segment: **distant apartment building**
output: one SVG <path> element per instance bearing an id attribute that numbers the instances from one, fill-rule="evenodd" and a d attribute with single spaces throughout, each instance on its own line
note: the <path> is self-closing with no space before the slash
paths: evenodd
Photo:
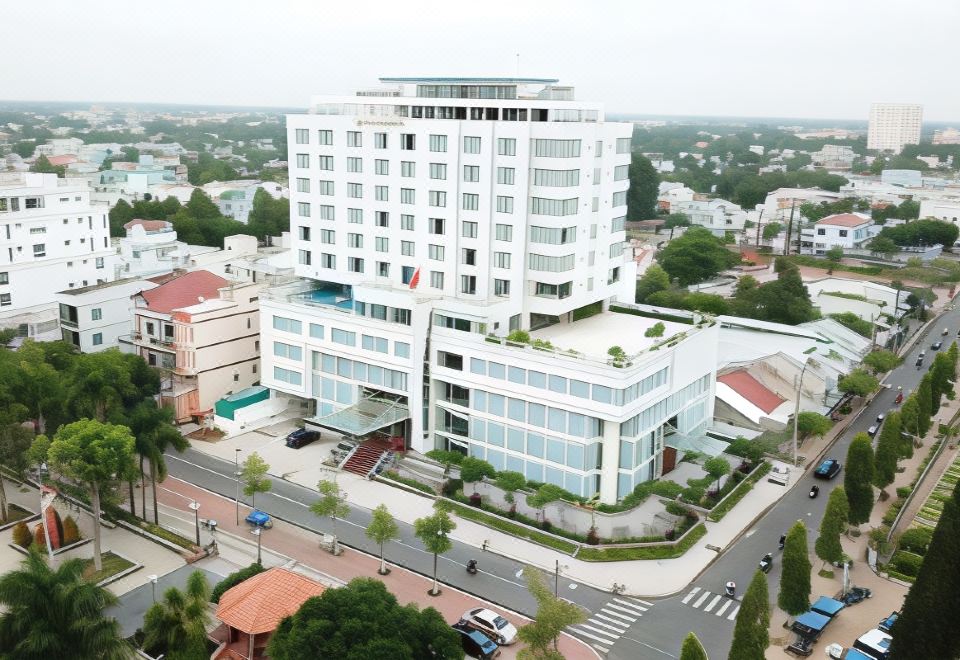
<path id="1" fill-rule="evenodd" d="M 829 169 L 850 169 L 856 156 L 852 147 L 840 145 L 825 144 L 820 151 L 811 153 L 812 164 Z"/>
<path id="2" fill-rule="evenodd" d="M 273 198 L 289 197 L 289 190 L 284 186 L 275 182 L 264 182 L 256 180 L 239 180 L 224 182 L 212 182 L 204 185 L 203 189 L 217 205 L 221 214 L 246 224 L 253 206 L 253 201 L 257 191 L 262 189 Z"/>
<path id="3" fill-rule="evenodd" d="M 386 434 L 421 453 L 438 447 L 461 452 L 585 496 L 613 502 L 662 473 L 665 441 L 672 434 L 702 434 L 711 418 L 718 329 L 712 324 L 663 322 L 664 338 L 653 338 L 656 318 L 610 311 L 610 305 L 632 305 L 637 266 L 625 252 L 625 222 L 632 124 L 606 121 L 602 105 L 575 100 L 574 90 L 551 79 L 478 78 L 389 78 L 377 90 L 346 96 L 313 98 L 310 113 L 287 116 L 292 223 L 298 283 L 265 291 L 261 298 L 263 381 L 276 395 L 309 401 L 315 412 L 306 425 L 360 438 Z M 614 360 L 607 351 L 619 345 L 622 357 Z"/>
<path id="4" fill-rule="evenodd" d="M 25 173 L 0 173 L 0 328 L 17 327 L 21 335 L 40 340 L 59 339 L 57 291 L 85 287 L 113 280 L 115 252 L 110 245 L 107 207 L 92 205 L 88 186 L 83 180 L 59 179 L 56 174 Z"/>
<path id="5" fill-rule="evenodd" d="M 919 218 L 924 219 L 931 218 L 955 224 L 960 224 L 960 199 L 944 199 L 940 200 L 930 199 L 925 199 L 920 202 Z"/>
<path id="6" fill-rule="evenodd" d="M 940 130 L 935 130 L 932 139 L 932 143 L 936 145 L 960 145 L 960 131 L 952 127 Z"/>
<path id="7" fill-rule="evenodd" d="M 828 216 L 815 223 L 813 227 L 803 228 L 801 232 L 800 249 L 802 254 L 822 255 L 834 247 L 840 247 L 846 250 L 860 247 L 873 236 L 869 229 L 873 224 L 873 220 L 868 216 L 855 213 L 843 213 Z"/>
<path id="8" fill-rule="evenodd" d="M 135 350 L 150 365 L 161 370 L 161 401 L 172 408 L 178 421 L 198 419 L 211 412 L 215 403 L 219 398 L 250 386 L 259 381 L 259 293 L 264 283 L 233 282 L 203 270 L 173 275 L 154 288 L 134 295 L 135 313 L 133 339 Z"/>
<path id="9" fill-rule="evenodd" d="M 56 294 L 59 307 L 59 320 L 62 340 L 73 345 L 83 353 L 97 352 L 122 345 L 120 340 L 129 338 L 132 332 L 133 310 L 132 296 L 157 287 L 157 283 L 146 279 L 128 278 L 81 288 L 62 291 Z"/>
<path id="10" fill-rule="evenodd" d="M 869 120 L 867 148 L 877 150 L 898 153 L 908 144 L 919 144 L 922 124 L 922 105 L 912 104 L 875 103 L 871 107 Z"/>
<path id="11" fill-rule="evenodd" d="M 687 215 L 692 225 L 701 226 L 708 229 L 715 235 L 721 237 L 728 231 L 739 232 L 744 228 L 747 216 L 740 206 L 731 202 L 720 199 L 701 200 L 693 199 L 694 200 L 670 202 L 670 213 L 682 213 Z"/>

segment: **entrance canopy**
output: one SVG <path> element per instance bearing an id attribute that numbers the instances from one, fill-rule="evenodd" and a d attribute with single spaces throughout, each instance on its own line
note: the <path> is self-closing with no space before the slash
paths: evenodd
<path id="1" fill-rule="evenodd" d="M 304 420 L 308 424 L 336 431 L 350 436 L 361 437 L 409 418 L 409 411 L 407 405 L 395 400 L 378 397 L 368 397 L 342 410 L 323 417 L 317 417 Z"/>

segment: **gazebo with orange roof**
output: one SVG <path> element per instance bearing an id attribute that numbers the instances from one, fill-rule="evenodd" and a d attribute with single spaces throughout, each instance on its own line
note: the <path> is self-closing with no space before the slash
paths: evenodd
<path id="1" fill-rule="evenodd" d="M 218 659 L 247 660 L 266 657 L 264 652 L 271 635 L 284 617 L 293 615 L 308 598 L 322 595 L 325 589 L 320 583 L 281 567 L 276 567 L 254 576 L 226 591 L 220 599 L 216 615 L 223 625 L 213 632 L 213 639 L 221 645 L 213 657 Z"/>

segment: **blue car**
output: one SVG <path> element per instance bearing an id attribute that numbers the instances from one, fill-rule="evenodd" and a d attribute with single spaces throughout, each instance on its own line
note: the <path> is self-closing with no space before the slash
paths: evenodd
<path id="1" fill-rule="evenodd" d="M 269 529 L 272 527 L 272 521 L 268 515 L 261 511 L 254 509 L 245 519 L 246 522 L 257 527 Z"/>
<path id="2" fill-rule="evenodd" d="M 814 472 L 814 477 L 822 479 L 832 479 L 839 473 L 842 467 L 841 463 L 835 459 L 826 459 L 816 469 Z"/>
<path id="3" fill-rule="evenodd" d="M 882 631 L 889 634 L 891 632 L 892 628 L 899 616 L 899 612 L 893 612 L 886 618 L 879 623 L 878 628 Z"/>

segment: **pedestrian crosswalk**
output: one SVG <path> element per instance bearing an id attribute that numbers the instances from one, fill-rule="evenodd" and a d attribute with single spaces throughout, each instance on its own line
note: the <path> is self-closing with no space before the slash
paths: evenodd
<path id="1" fill-rule="evenodd" d="M 740 608 L 739 602 L 721 594 L 715 594 L 700 587 L 695 587 L 681 599 L 681 604 L 687 605 L 718 617 L 724 617 L 730 621 L 734 621 Z"/>
<path id="2" fill-rule="evenodd" d="M 583 623 L 569 629 L 574 633 L 586 639 L 593 647 L 602 652 L 607 653 L 615 642 L 654 605 L 643 600 L 626 597 L 614 597 Z"/>

